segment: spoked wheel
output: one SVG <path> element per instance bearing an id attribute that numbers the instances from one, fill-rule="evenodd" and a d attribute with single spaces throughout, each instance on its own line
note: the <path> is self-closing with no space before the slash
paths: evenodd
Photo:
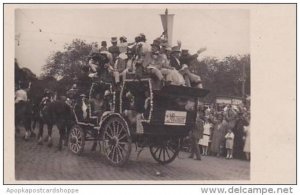
<path id="1" fill-rule="evenodd" d="M 120 118 L 116 117 L 113 117 L 107 121 L 104 125 L 103 130 L 103 147 L 105 155 L 108 161 L 114 166 L 122 166 L 128 161 L 131 151 L 131 146 L 132 142 L 128 127 L 125 121 Z"/>
<path id="2" fill-rule="evenodd" d="M 68 140 L 69 144 L 69 149 L 75 154 L 79 155 L 83 152 L 85 143 L 85 134 L 83 130 L 80 126 L 76 125 L 75 125 L 71 128 Z"/>
<path id="3" fill-rule="evenodd" d="M 175 159 L 178 155 L 180 148 L 180 139 L 176 138 L 165 138 L 167 139 L 158 140 L 154 143 L 150 145 L 150 152 L 152 156 L 158 163 L 162 164 L 166 164 L 170 163 L 175 160 Z"/>

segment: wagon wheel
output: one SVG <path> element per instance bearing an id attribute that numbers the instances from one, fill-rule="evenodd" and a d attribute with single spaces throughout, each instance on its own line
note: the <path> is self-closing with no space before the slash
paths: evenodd
<path id="1" fill-rule="evenodd" d="M 75 154 L 79 155 L 83 152 L 85 144 L 85 134 L 83 130 L 80 126 L 76 125 L 75 125 L 71 128 L 68 140 L 69 149 Z"/>
<path id="2" fill-rule="evenodd" d="M 167 164 L 172 162 L 177 157 L 180 150 L 180 139 L 176 138 L 170 138 L 168 139 L 164 139 L 159 141 L 155 143 L 150 145 L 150 152 L 152 156 L 158 163 L 163 164 Z"/>
<path id="3" fill-rule="evenodd" d="M 103 131 L 103 147 L 105 155 L 108 161 L 114 166 L 121 166 L 125 164 L 128 160 L 131 152 L 131 145 L 132 141 L 131 136 L 130 136 L 128 127 L 125 121 L 118 117 L 112 117 L 104 124 Z"/>

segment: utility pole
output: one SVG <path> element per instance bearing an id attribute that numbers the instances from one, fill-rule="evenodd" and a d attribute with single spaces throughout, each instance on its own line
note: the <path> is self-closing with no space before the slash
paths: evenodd
<path id="1" fill-rule="evenodd" d="M 245 85 L 246 79 L 245 76 L 246 78 L 245 69 L 245 65 L 246 64 L 242 63 L 242 98 L 245 98 Z"/>

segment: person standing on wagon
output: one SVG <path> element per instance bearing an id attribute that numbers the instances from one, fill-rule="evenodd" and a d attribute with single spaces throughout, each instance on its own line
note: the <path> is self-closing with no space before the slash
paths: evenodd
<path id="1" fill-rule="evenodd" d="M 117 37 L 112 37 L 111 40 L 112 47 L 111 45 L 108 49 L 108 50 L 112 55 L 113 59 L 113 63 L 115 63 L 116 60 L 120 53 L 120 51 L 118 45 L 117 46 L 118 42 Z"/>

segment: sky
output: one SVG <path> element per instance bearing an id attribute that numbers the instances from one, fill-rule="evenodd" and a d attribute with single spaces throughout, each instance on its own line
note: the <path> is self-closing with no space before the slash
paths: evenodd
<path id="1" fill-rule="evenodd" d="M 63 51 L 63 46 L 68 43 L 71 43 L 73 39 L 78 38 L 91 42 L 101 42 L 105 39 L 110 46 L 110 38 L 114 36 L 126 36 L 129 42 L 133 42 L 135 37 L 140 33 L 144 33 L 149 44 L 156 38 L 160 36 L 163 30 L 159 14 L 164 14 L 165 8 L 137 9 L 139 8 L 109 9 L 103 9 L 99 8 L 95 9 L 52 9 L 38 8 L 40 9 L 17 9 L 15 12 L 15 55 L 21 67 L 26 67 L 31 69 L 36 75 L 40 75 L 48 57 L 53 53 L 57 51 Z M 220 58 L 230 55 L 246 54 L 250 53 L 250 14 L 248 10 L 242 9 L 187 9 L 169 8 L 169 14 L 175 14 L 173 26 L 173 36 L 172 43 L 176 44 L 177 40 L 181 40 L 182 44 L 182 49 L 189 49 L 190 53 L 195 53 L 200 47 L 207 47 L 207 50 L 198 58 L 209 56 Z"/>

